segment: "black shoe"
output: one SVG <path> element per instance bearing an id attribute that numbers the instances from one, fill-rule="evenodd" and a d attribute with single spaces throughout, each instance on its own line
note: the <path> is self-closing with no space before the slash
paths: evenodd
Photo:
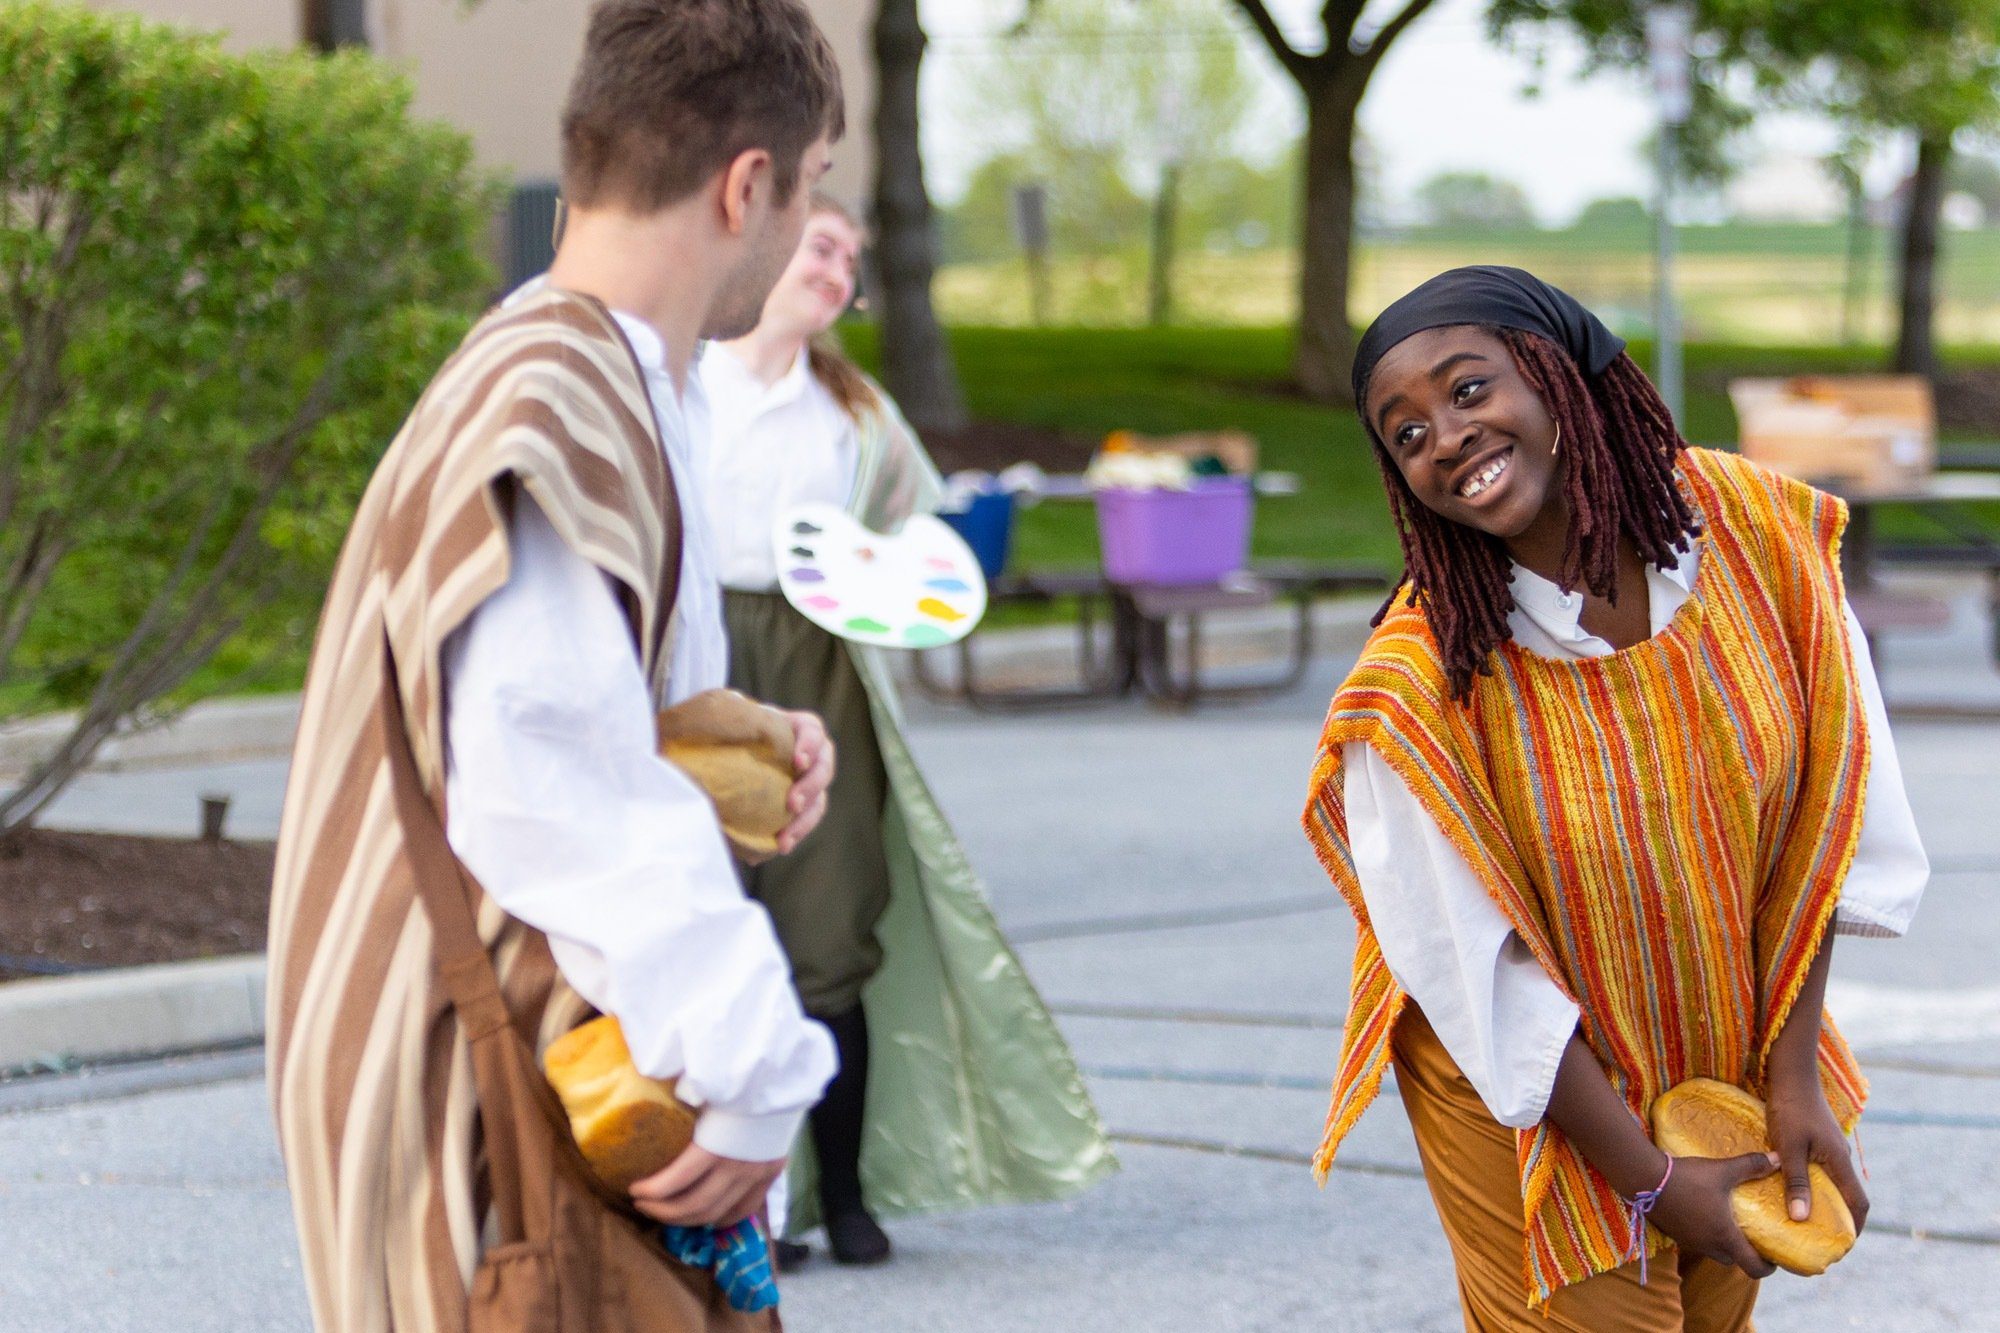
<path id="1" fill-rule="evenodd" d="M 859 1006 L 843 1014 L 819 1016 L 834 1037 L 840 1068 L 809 1121 L 819 1166 L 819 1198 L 832 1258 L 842 1265 L 869 1265 L 883 1263 L 890 1255 L 890 1241 L 866 1210 L 860 1179 L 860 1158 L 869 1057 L 868 1033 L 864 1011 Z"/>
<path id="2" fill-rule="evenodd" d="M 864 1210 L 857 1209 L 829 1217 L 825 1223 L 829 1246 L 836 1263 L 852 1266 L 867 1266 L 883 1263 L 891 1257 L 891 1241 L 871 1216 Z"/>
<path id="3" fill-rule="evenodd" d="M 804 1243 L 779 1238 L 773 1240 L 771 1248 L 774 1267 L 779 1274 L 793 1273 L 803 1267 L 812 1253 L 810 1246 Z"/>

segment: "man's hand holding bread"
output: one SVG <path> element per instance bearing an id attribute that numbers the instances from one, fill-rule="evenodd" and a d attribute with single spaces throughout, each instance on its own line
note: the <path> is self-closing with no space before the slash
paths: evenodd
<path id="1" fill-rule="evenodd" d="M 752 864 L 794 850 L 822 819 L 835 766 L 834 747 L 820 719 L 812 713 L 779 710 L 756 702 L 733 690 L 707 690 L 663 712 L 658 722 L 662 755 L 683 769 L 715 802 L 725 833 L 738 856 Z"/>
<path id="2" fill-rule="evenodd" d="M 698 1112 L 678 1100 L 672 1081 L 649 1078 L 636 1070 L 616 1019 L 607 1015 L 584 1024 L 551 1045 L 543 1064 L 570 1118 L 572 1132 L 592 1169 L 611 1187 L 628 1191 L 638 1212 L 671 1225 L 729 1226 L 758 1211 L 785 1161 L 744 1161 L 715 1155 L 692 1141 Z M 709 690 L 660 714 L 659 750 L 709 794 L 733 852 L 750 864 L 793 851 L 823 818 L 835 764 L 834 747 L 817 715 L 773 709 L 731 690 Z"/>

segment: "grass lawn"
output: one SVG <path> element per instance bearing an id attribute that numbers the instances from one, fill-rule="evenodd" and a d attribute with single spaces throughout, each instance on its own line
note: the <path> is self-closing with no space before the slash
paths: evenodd
<path id="1" fill-rule="evenodd" d="M 1266 328 L 1134 329 L 1004 329 L 971 327 L 955 329 L 951 338 L 974 416 L 1054 427 L 1089 438 L 1121 427 L 1153 433 L 1193 429 L 1242 428 L 1258 438 L 1262 468 L 1297 473 L 1304 487 L 1297 496 L 1259 500 L 1252 543 L 1256 557 L 1376 562 L 1393 571 L 1401 563 L 1376 467 L 1353 413 L 1306 403 L 1282 390 L 1290 343 L 1286 330 Z M 1727 381 L 1739 375 L 1876 370 L 1882 362 L 1881 350 L 1694 345 L 1687 348 L 1688 436 L 1697 443 L 1729 443 L 1737 434 L 1726 394 Z M 1087 504 L 1047 503 L 1022 513 L 1017 522 L 1016 563 L 1025 566 L 1088 566 L 1098 559 L 1094 513 Z M 856 356 L 872 367 L 876 359 L 872 326 L 854 325 L 848 337 Z M 1968 353 L 1968 362 L 2000 364 L 2000 352 Z M 1651 361 L 1651 348 L 1635 343 L 1631 350 L 1644 366 Z M 1891 515 L 1885 518 L 1884 533 L 1906 531 Z"/>
<path id="2" fill-rule="evenodd" d="M 1681 227 L 1676 278 L 1688 338 L 1696 340 L 1818 345 L 1841 340 L 1848 236 L 1840 225 L 1726 223 Z M 1358 239 L 1350 309 L 1361 320 L 1436 272 L 1470 261 L 1522 265 L 1578 296 L 1622 333 L 1650 329 L 1655 244 L 1650 227 L 1593 226 L 1566 230 L 1421 228 Z M 1228 253 L 1189 249 L 1177 258 L 1175 293 L 1177 321 L 1195 325 L 1281 325 L 1289 320 L 1295 298 L 1297 257 L 1287 248 Z M 1145 319 L 1147 256 L 1138 245 L 1096 256 L 1059 255 L 1050 262 L 1051 322 L 1099 326 L 1133 325 Z M 1940 242 L 1938 337 L 1948 343 L 2000 342 L 2000 228 L 1947 232 Z M 1030 325 L 1026 271 L 1022 259 L 1010 257 L 949 265 L 938 274 L 936 296 L 942 317 L 951 324 Z M 1860 271 L 1859 338 L 1884 342 L 1892 335 L 1896 238 L 1883 228 L 1870 229 Z"/>
<path id="3" fill-rule="evenodd" d="M 1032 330 L 973 328 L 955 330 L 952 342 L 975 416 L 1053 427 L 1090 439 L 1122 427 L 1150 433 L 1237 427 L 1259 439 L 1261 467 L 1298 473 L 1306 487 L 1299 496 L 1260 500 L 1254 538 L 1256 553 L 1265 556 L 1330 556 L 1391 561 L 1396 545 L 1381 505 L 1379 480 L 1351 414 L 1332 411 L 1283 394 L 1278 388 L 1288 355 L 1288 334 L 1276 329 Z M 1089 565 L 1097 560 L 1094 510 L 1085 503 L 1046 503 L 1023 513 L 1017 522 L 1016 561 L 1024 565 Z M 856 327 L 856 355 L 872 362 L 871 329 Z"/>
<path id="4" fill-rule="evenodd" d="M 1055 329 L 960 327 L 951 336 L 973 413 L 982 419 L 1051 427 L 1089 440 L 1119 427 L 1151 433 L 1235 427 L 1258 438 L 1263 469 L 1297 473 L 1304 489 L 1296 496 L 1259 500 L 1253 542 L 1256 557 L 1375 563 L 1394 571 L 1400 563 L 1377 472 L 1352 413 L 1306 403 L 1284 389 L 1290 334 L 1281 328 Z M 1697 344 L 1688 348 L 1689 436 L 1697 442 L 1729 442 L 1736 431 L 1724 390 L 1732 375 L 1877 369 L 1880 349 L 1777 348 Z M 300 685 L 318 606 L 278 607 L 225 649 L 178 697 L 186 701 L 224 690 L 286 690 Z M 1051 502 L 1020 514 L 1014 555 L 1017 567 L 1088 567 L 1098 561 L 1094 511 L 1087 503 Z M 857 357 L 873 369 L 877 360 L 873 326 L 856 324 L 844 330 Z M 2000 350 L 1987 349 L 1954 356 L 1955 363 L 2000 366 Z M 29 702 L 0 692 L 0 718 Z M 1914 530 L 1891 514 L 1882 523 L 1885 536 Z M 1634 356 L 1649 364 L 1650 348 L 1635 343 Z M 2000 437 L 1997 421 L 1985 437 Z"/>

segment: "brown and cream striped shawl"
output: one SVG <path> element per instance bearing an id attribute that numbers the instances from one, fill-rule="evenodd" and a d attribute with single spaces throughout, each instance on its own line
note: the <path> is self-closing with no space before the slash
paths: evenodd
<path id="1" fill-rule="evenodd" d="M 393 655 L 417 774 L 441 809 L 443 769 L 440 651 L 445 640 L 509 575 L 505 515 L 516 485 L 528 491 L 569 546 L 603 570 L 618 588 L 657 701 L 665 691 L 668 631 L 680 557 L 679 509 L 640 369 L 608 311 L 591 299 L 549 289 L 483 319 L 432 382 L 372 477 L 337 565 L 313 654 L 279 838 L 270 938 L 269 1075 L 315 1319 L 324 1330 L 460 1330 L 486 1224 L 477 1105 L 466 1046 L 432 958 L 430 923 L 416 895 L 376 718 L 385 685 L 384 634 Z M 544 937 L 486 900 L 478 903 L 477 920 L 516 1022 L 538 1032 L 540 1047 L 576 1023 L 585 1006 L 560 980 Z"/>

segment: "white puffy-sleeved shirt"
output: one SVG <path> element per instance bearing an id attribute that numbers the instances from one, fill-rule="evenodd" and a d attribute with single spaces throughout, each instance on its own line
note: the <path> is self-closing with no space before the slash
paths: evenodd
<path id="1" fill-rule="evenodd" d="M 1343 748 L 1344 800 L 1352 856 L 1368 913 L 1392 976 L 1422 1009 L 1442 1042 L 1500 1124 L 1527 1129 L 1542 1119 L 1578 1013 L 1521 940 L 1471 868 L 1401 778 L 1369 746 L 1355 741 Z M 1872 753 L 1858 844 L 1835 914 L 1838 934 L 1900 937 L 1912 920 L 1929 872 L 1888 726 L 1881 690 L 1860 628 L 1849 608 L 1847 616 Z M 1583 599 L 1517 564 L 1513 568 L 1511 632 L 1522 648 L 1546 657 L 1569 660 L 1610 655 L 1612 646 L 1580 626 Z M 1700 561 L 1699 543 L 1691 543 L 1676 569 L 1646 571 L 1652 633 L 1659 633 L 1691 594 Z"/>
<path id="2" fill-rule="evenodd" d="M 619 1019 L 637 1067 L 651 1076 L 679 1078 L 678 1094 L 702 1109 L 695 1140 L 712 1153 L 745 1161 L 782 1158 L 836 1068 L 830 1036 L 802 1011 L 767 913 L 744 895 L 709 799 L 686 775 L 654 752 L 654 706 L 611 584 L 601 571 L 564 544 L 542 511 L 523 492 L 509 525 L 510 577 L 444 644 L 447 832 L 452 847 L 504 910 L 546 933 L 560 972 L 587 1002 Z M 616 315 L 643 368 L 680 499 L 685 536 L 668 703 L 726 683 L 727 654 L 712 552 L 699 499 L 700 395 L 691 375 L 686 397 L 675 394 L 658 334 L 636 318 Z"/>
<path id="3" fill-rule="evenodd" d="M 771 591 L 779 580 L 771 535 L 779 515 L 802 503 L 847 504 L 858 469 L 859 443 L 856 425 L 811 370 L 804 348 L 784 375 L 767 387 L 723 344 L 709 347 L 697 369 L 713 420 L 703 494 L 716 544 L 720 584 L 735 591 Z"/>

